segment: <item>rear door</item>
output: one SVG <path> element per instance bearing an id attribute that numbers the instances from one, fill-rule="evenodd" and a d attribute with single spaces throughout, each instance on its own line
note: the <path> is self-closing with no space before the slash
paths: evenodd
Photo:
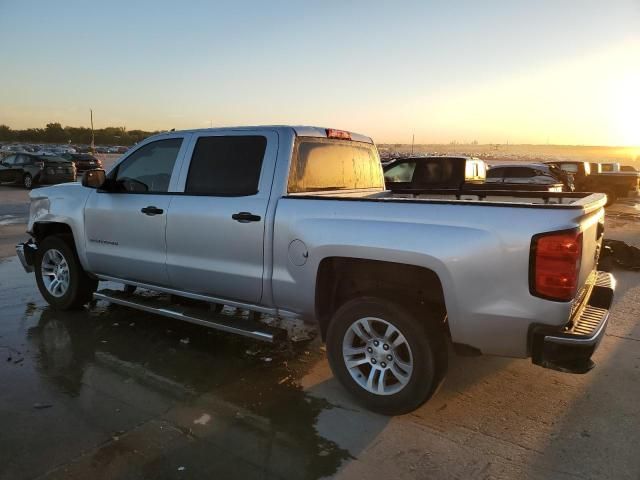
<path id="1" fill-rule="evenodd" d="M 175 134 L 143 144 L 120 162 L 109 174 L 109 179 L 122 186 L 117 192 L 96 190 L 91 193 L 85 208 L 86 252 L 91 271 L 100 274 L 154 285 L 167 286 L 169 282 L 166 267 L 166 246 L 165 233 L 168 212 L 184 155 L 191 134 Z"/>
<path id="2" fill-rule="evenodd" d="M 274 130 L 235 131 L 207 132 L 194 135 L 180 181 L 184 193 L 174 197 L 167 221 L 167 268 L 172 287 L 179 290 L 258 304 L 261 300 L 264 265 L 264 245 L 265 223 L 278 145 L 278 135 Z"/>

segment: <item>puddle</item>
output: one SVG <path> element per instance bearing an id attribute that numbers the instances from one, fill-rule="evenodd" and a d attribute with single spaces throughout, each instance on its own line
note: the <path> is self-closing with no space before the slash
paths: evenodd
<path id="1" fill-rule="evenodd" d="M 0 440 L 0 461 L 8 465 L 6 473 L 16 472 L 35 477 L 61 464 L 71 476 L 92 477 L 97 464 L 102 471 L 118 466 L 120 474 L 142 474 L 152 467 L 154 476 L 167 476 L 174 466 L 164 466 L 165 459 L 178 458 L 191 472 L 222 463 L 233 467 L 225 478 L 263 477 L 318 478 L 334 474 L 348 456 L 348 452 L 320 435 L 315 426 L 321 412 L 333 408 L 326 401 L 307 395 L 297 383 L 323 355 L 318 341 L 269 345 L 218 332 L 206 328 L 100 302 L 91 309 L 74 312 L 59 312 L 47 307 L 40 298 L 31 275 L 21 274 L 15 259 L 0 265 L 0 278 L 11 280 L 0 287 L 0 342 L 18 350 L 25 360 L 18 365 L 8 363 L 0 368 L 0 384 L 12 386 L 0 398 L 0 408 L 16 417 L 3 419 L 4 434 Z M 175 433 L 166 443 L 141 434 L 158 422 Z M 45 409 L 35 409 L 35 403 L 51 405 Z M 193 423 L 207 417 L 206 424 Z M 110 454 L 117 445 L 117 456 Z"/>

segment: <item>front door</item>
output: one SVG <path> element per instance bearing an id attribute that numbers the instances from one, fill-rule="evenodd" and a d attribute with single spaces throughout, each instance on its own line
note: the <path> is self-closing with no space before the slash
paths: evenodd
<path id="1" fill-rule="evenodd" d="M 173 198 L 167 222 L 167 266 L 171 285 L 177 289 L 222 298 L 259 304 L 261 298 L 264 266 L 264 240 L 267 209 L 277 152 L 277 132 L 259 130 L 255 131 L 230 131 L 193 135 L 190 161 L 185 161 L 180 184 L 184 186 L 184 193 Z"/>
<path id="2" fill-rule="evenodd" d="M 16 175 L 15 164 L 17 157 L 16 155 L 10 155 L 2 160 L 0 167 L 0 182 L 14 182 L 16 179 Z"/>
<path id="3" fill-rule="evenodd" d="M 165 232 L 172 188 L 178 176 L 180 162 L 189 140 L 183 135 L 177 135 L 145 143 L 120 162 L 108 175 L 111 185 L 108 191 L 97 190 L 92 193 L 85 207 L 86 246 L 87 258 L 91 271 L 100 274 L 161 286 L 168 286 Z"/>

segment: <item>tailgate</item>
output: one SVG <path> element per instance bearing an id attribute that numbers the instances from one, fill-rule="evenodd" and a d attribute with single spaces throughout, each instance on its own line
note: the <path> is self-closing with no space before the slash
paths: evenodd
<path id="1" fill-rule="evenodd" d="M 604 222 L 605 212 L 603 207 L 585 215 L 580 221 L 580 230 L 582 233 L 582 254 L 578 279 L 578 289 L 576 297 L 579 300 L 584 298 L 591 286 L 595 283 L 596 277 L 597 266 L 602 247 L 604 234 Z"/>

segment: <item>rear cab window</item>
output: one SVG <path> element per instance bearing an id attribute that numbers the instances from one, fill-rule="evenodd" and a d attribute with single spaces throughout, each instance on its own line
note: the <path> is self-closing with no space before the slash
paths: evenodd
<path id="1" fill-rule="evenodd" d="M 373 144 L 348 140 L 342 140 L 311 137 L 298 137 L 295 147 L 288 179 L 288 193 L 307 193 L 327 191 L 346 190 L 384 189 L 384 180 L 381 164 L 377 150 Z"/>
<path id="2" fill-rule="evenodd" d="M 578 166 L 574 164 L 560 164 L 560 168 L 564 171 L 570 173 L 577 173 L 578 171 Z"/>

